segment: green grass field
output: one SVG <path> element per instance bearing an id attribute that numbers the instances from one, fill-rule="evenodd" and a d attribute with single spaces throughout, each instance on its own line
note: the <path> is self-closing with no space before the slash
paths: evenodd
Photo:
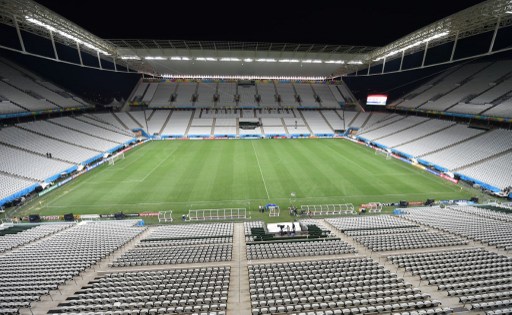
<path id="1" fill-rule="evenodd" d="M 276 203 L 282 208 L 281 215 L 288 215 L 286 210 L 290 204 L 290 192 L 296 192 L 296 204 L 353 203 L 356 207 L 365 202 L 396 202 L 400 200 L 423 201 L 428 198 L 443 199 L 462 199 L 471 197 L 470 192 L 403 162 L 375 154 L 373 150 L 342 139 L 298 139 L 292 140 L 168 141 L 153 141 L 138 147 L 126 154 L 126 158 L 118 161 L 112 166 L 104 165 L 82 176 L 76 180 L 26 205 L 22 210 L 23 214 L 35 213 L 50 215 L 69 213 L 80 214 L 99 214 L 123 211 L 127 213 L 149 211 L 173 210 L 175 219 L 192 209 L 203 209 L 243 207 L 248 209 L 253 219 L 262 217 L 256 210 L 259 204 Z"/>

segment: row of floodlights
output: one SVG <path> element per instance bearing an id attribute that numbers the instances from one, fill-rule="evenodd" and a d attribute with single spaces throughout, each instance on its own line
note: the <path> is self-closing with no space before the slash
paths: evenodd
<path id="1" fill-rule="evenodd" d="M 326 80 L 326 77 L 316 76 L 272 76 L 236 75 L 195 75 L 173 74 L 161 74 L 160 77 L 167 79 L 218 79 L 231 80 L 290 80 L 313 81 L 321 81 Z"/>
<path id="2" fill-rule="evenodd" d="M 255 62 L 278 63 L 293 63 L 332 64 L 342 64 L 359 65 L 364 63 L 359 60 L 346 62 L 343 60 L 331 60 L 309 59 L 286 59 L 264 58 L 246 58 L 224 57 L 219 58 L 211 57 L 196 57 L 194 58 L 182 56 L 173 56 L 169 57 L 157 56 L 147 56 L 143 58 L 145 60 L 158 60 L 162 61 L 166 60 L 175 61 L 203 61 L 208 62 L 212 61 L 231 62 L 244 62 L 248 63 Z M 142 60 L 143 57 L 135 56 L 122 56 L 121 59 L 126 60 Z"/>
<path id="3" fill-rule="evenodd" d="M 76 42 L 77 43 L 96 51 L 102 54 L 106 55 L 110 55 L 109 53 L 102 49 L 98 47 L 84 41 L 68 33 L 61 30 L 57 29 L 54 27 L 29 16 L 25 16 L 26 21 L 42 27 L 54 33 L 60 34 L 60 35 Z"/>

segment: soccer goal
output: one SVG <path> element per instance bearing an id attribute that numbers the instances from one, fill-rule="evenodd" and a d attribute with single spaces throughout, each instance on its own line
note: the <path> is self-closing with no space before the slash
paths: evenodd
<path id="1" fill-rule="evenodd" d="M 173 222 L 172 211 L 173 210 L 169 210 L 165 211 L 159 211 L 158 218 L 159 223 L 166 222 Z"/>
<path id="2" fill-rule="evenodd" d="M 384 156 L 385 156 L 386 160 L 390 160 L 392 158 L 391 153 L 391 152 L 379 149 L 376 149 L 375 151 L 375 155 Z"/>
<path id="3" fill-rule="evenodd" d="M 189 220 L 193 221 L 204 220 L 222 220 L 243 219 L 247 218 L 246 208 L 223 208 L 221 209 L 201 209 L 189 210 L 189 215 L 188 213 Z"/>
<path id="4" fill-rule="evenodd" d="M 269 213 L 269 217 L 279 217 L 280 215 L 280 210 L 279 206 L 275 205 L 276 206 L 270 206 L 268 207 Z"/>
<path id="5" fill-rule="evenodd" d="M 302 205 L 300 213 L 305 215 L 312 216 L 346 214 L 355 214 L 353 204 L 349 203 L 350 204 L 330 204 L 308 205 Z"/>
<path id="6" fill-rule="evenodd" d="M 117 154 L 108 158 L 108 164 L 111 165 L 115 165 L 115 164 L 117 161 L 125 159 L 125 157 L 124 153 L 120 153 L 118 154 Z"/>

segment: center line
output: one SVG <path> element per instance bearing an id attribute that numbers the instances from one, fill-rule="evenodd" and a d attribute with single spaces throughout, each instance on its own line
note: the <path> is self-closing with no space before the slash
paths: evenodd
<path id="1" fill-rule="evenodd" d="M 262 171 L 259 160 L 258 156 L 254 147 L 254 141 L 250 139 L 252 147 L 256 157 L 258 166 L 259 168 L 260 174 L 263 181 L 264 186 L 266 191 L 267 197 L 270 200 L 269 192 L 268 191 L 264 177 Z"/>

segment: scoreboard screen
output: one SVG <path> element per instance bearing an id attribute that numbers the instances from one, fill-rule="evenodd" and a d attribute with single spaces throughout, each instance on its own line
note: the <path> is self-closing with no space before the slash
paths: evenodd
<path id="1" fill-rule="evenodd" d="M 385 106 L 387 101 L 387 95 L 381 94 L 370 94 L 367 96 L 367 100 L 366 105 L 370 105 Z"/>

